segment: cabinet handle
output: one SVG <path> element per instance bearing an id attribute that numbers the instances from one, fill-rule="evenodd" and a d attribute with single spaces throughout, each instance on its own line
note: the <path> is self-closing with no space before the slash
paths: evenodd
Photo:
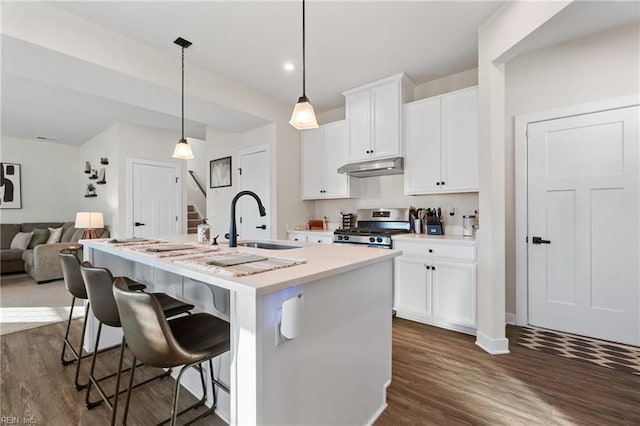
<path id="1" fill-rule="evenodd" d="M 431 269 L 435 271 L 436 270 L 435 266 L 432 266 Z"/>
<path id="2" fill-rule="evenodd" d="M 433 253 L 433 249 L 428 249 L 429 254 L 430 253 Z"/>
<path id="3" fill-rule="evenodd" d="M 431 269 L 432 268 L 428 265 L 425 265 L 425 266 L 427 270 Z"/>
<path id="4" fill-rule="evenodd" d="M 436 184 L 438 187 L 441 183 L 440 182 L 436 182 Z"/>
<path id="5" fill-rule="evenodd" d="M 444 180 L 443 182 L 442 180 L 441 185 L 443 185 L 444 187 L 445 183 Z"/>

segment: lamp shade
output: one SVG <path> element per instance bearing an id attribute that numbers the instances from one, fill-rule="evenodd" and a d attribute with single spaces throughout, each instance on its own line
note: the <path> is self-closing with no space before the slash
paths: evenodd
<path id="1" fill-rule="evenodd" d="M 173 158 L 186 160 L 193 159 L 194 157 L 192 150 L 190 146 L 185 139 L 181 139 L 176 145 L 174 152 L 172 156 Z"/>
<path id="2" fill-rule="evenodd" d="M 313 107 L 305 96 L 301 96 L 295 106 L 289 123 L 294 127 L 299 130 L 314 129 L 319 127 L 316 118 L 315 112 Z"/>
<path id="3" fill-rule="evenodd" d="M 75 224 L 75 228 L 84 229 L 93 229 L 104 228 L 104 223 L 103 214 L 100 212 L 78 212 L 76 215 Z"/>

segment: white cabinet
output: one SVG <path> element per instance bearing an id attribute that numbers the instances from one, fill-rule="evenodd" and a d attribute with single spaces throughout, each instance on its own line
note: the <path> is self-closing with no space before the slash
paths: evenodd
<path id="1" fill-rule="evenodd" d="M 342 93 L 346 96 L 345 107 L 345 113 L 348 126 L 348 162 L 355 162 L 372 159 L 402 156 L 402 105 L 410 100 L 414 85 L 403 73 Z"/>
<path id="2" fill-rule="evenodd" d="M 337 172 L 338 168 L 347 162 L 348 141 L 346 121 L 340 121 L 321 126 L 317 129 L 303 131 L 301 136 L 302 170 L 302 199 L 350 198 L 350 177 Z"/>
<path id="3" fill-rule="evenodd" d="M 395 259 L 394 278 L 394 308 L 398 317 L 421 322 L 475 335 L 476 319 L 476 249 L 474 245 L 463 246 L 439 241 L 435 242 L 424 239 L 407 242 L 394 240 L 394 248 L 403 251 L 403 255 Z"/>
<path id="4" fill-rule="evenodd" d="M 328 244 L 333 244 L 333 233 L 330 231 L 297 231 L 293 232 L 289 231 L 288 234 L 288 241 L 315 243 Z"/>
<path id="5" fill-rule="evenodd" d="M 445 192 L 478 192 L 479 182 L 478 140 L 478 96 L 477 87 L 473 87 L 410 103 L 404 106 L 405 166 L 405 193 L 410 195 Z"/>

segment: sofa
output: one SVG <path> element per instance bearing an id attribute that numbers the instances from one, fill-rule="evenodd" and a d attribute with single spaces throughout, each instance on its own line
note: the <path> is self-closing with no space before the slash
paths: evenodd
<path id="1" fill-rule="evenodd" d="M 74 222 L 46 222 L 42 223 L 0 224 L 0 274 L 20 272 L 26 272 L 39 284 L 63 278 L 58 252 L 64 248 L 78 244 L 84 230 L 74 228 Z M 13 238 L 20 232 L 31 232 L 35 229 L 63 228 L 59 243 L 41 244 L 25 250 L 15 250 L 10 248 Z M 103 229 L 96 230 L 99 237 L 105 238 L 109 236 L 108 231 Z M 78 256 L 82 259 L 82 250 L 78 250 Z"/>

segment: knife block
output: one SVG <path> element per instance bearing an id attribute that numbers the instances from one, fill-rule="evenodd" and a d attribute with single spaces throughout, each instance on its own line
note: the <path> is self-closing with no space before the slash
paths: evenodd
<path id="1" fill-rule="evenodd" d="M 443 235 L 443 229 L 442 222 L 438 223 L 440 224 L 427 224 L 426 234 L 430 235 Z"/>

